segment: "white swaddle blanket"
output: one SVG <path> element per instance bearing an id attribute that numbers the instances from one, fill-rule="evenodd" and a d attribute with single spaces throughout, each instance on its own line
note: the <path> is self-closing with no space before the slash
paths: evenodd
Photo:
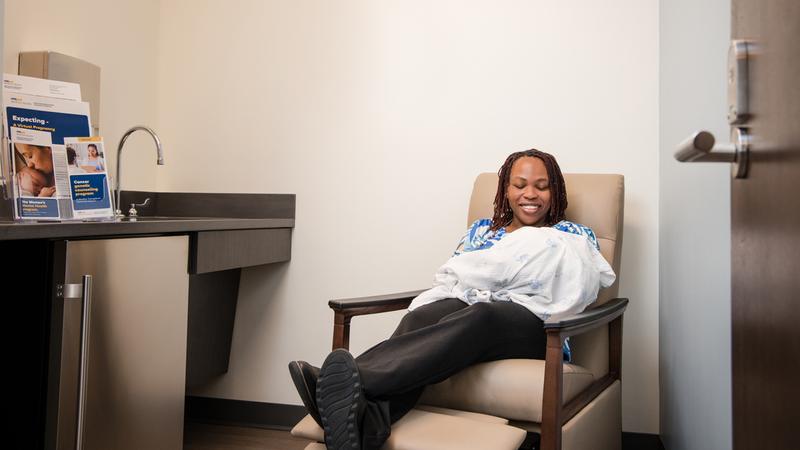
<path id="1" fill-rule="evenodd" d="M 611 267 L 587 237 L 546 227 L 522 227 L 507 235 L 488 249 L 466 252 L 451 258 L 436 271 L 433 287 L 417 296 L 409 306 L 409 310 L 447 298 L 457 298 L 468 304 L 496 301 L 510 301 L 522 305 L 543 320 L 562 317 L 581 312 L 597 298 L 599 288 L 611 286 L 616 277 Z"/>

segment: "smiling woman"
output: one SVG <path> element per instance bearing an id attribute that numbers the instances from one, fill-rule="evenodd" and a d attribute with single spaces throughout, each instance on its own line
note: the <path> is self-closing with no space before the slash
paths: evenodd
<path id="1" fill-rule="evenodd" d="M 421 293 L 414 300 L 392 336 L 355 358 L 345 349 L 337 349 L 328 356 L 320 369 L 301 360 L 289 363 L 291 377 L 307 410 L 323 431 L 328 449 L 379 449 L 390 435 L 392 425 L 413 408 L 426 386 L 440 382 L 474 364 L 505 359 L 543 359 L 546 343 L 543 320 L 580 312 L 597 297 L 598 288 L 612 284 L 616 276 L 601 255 L 591 228 L 564 220 L 567 203 L 563 176 L 553 156 L 537 150 L 512 153 L 500 168 L 493 219 L 479 219 L 473 223 L 452 257 L 434 275 L 434 287 Z M 564 293 L 566 284 L 580 289 L 574 295 Z M 564 358 L 570 360 L 569 346 L 565 342 Z"/>
<path id="2" fill-rule="evenodd" d="M 565 183 L 558 163 L 552 155 L 535 149 L 513 153 L 506 160 L 498 172 L 499 179 L 491 230 L 497 230 L 504 226 L 508 233 L 523 226 L 551 226 L 565 219 L 567 204 Z"/>
<path id="3" fill-rule="evenodd" d="M 565 212 L 568 205 L 564 179 L 557 161 L 551 154 L 532 149 L 510 154 L 498 172 L 498 184 L 494 204 L 493 218 L 476 219 L 472 224 L 456 249 L 455 254 L 463 252 L 488 248 L 508 234 L 524 226 L 550 226 L 561 231 L 586 236 L 595 247 L 599 248 L 594 232 L 588 227 L 565 220 Z"/>

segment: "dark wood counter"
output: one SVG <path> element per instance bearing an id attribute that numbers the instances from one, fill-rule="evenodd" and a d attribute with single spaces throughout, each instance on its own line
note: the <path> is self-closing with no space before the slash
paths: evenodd
<path id="1" fill-rule="evenodd" d="M 26 221 L 22 222 L 0 221 L 0 241 L 9 240 L 40 239 L 68 239 L 130 237 L 140 235 L 186 234 L 190 232 L 253 229 L 294 228 L 294 218 L 259 218 L 167 217 L 155 217 L 141 216 L 134 222 L 127 219 L 117 222 L 112 220 L 85 222 L 66 221 L 62 222 L 43 221 L 39 222 Z"/>

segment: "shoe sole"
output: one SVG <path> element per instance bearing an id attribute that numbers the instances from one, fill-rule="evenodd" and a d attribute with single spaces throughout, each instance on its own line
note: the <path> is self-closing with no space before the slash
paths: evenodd
<path id="1" fill-rule="evenodd" d="M 335 350 L 328 357 L 322 367 L 317 384 L 317 404 L 321 419 L 324 432 L 326 446 L 328 450 L 361 450 L 361 440 L 359 423 L 365 404 L 362 389 L 362 384 L 356 363 L 352 356 L 345 350 Z"/>
<path id="2" fill-rule="evenodd" d="M 296 361 L 292 361 L 289 365 L 289 369 L 291 378 L 300 397 L 307 411 L 318 425 L 322 426 L 316 403 L 316 392 L 312 391 L 305 378 L 302 370 L 300 366 Z"/>

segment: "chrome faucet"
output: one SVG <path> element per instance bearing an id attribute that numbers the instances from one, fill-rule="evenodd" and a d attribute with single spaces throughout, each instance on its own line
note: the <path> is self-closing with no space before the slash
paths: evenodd
<path id="1" fill-rule="evenodd" d="M 116 168 L 115 195 L 115 205 L 116 209 L 115 213 L 115 217 L 124 217 L 120 208 L 121 164 L 121 153 L 124 145 L 129 136 L 136 131 L 141 130 L 149 133 L 155 142 L 157 154 L 157 165 L 164 165 L 163 152 L 161 142 L 158 136 L 151 128 L 144 126 L 134 126 L 124 133 L 118 145 L 117 151 Z"/>

